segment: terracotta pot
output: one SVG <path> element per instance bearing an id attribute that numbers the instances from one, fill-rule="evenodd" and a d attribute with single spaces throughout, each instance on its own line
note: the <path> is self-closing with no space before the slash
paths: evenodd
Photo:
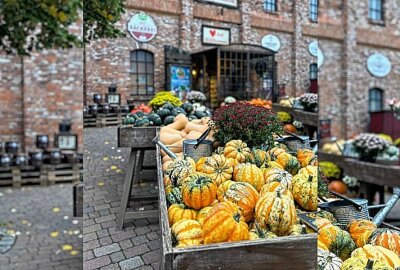
<path id="1" fill-rule="evenodd" d="M 102 107 L 102 112 L 103 114 L 107 114 L 110 113 L 110 105 L 108 104 L 103 104 Z"/>
<path id="2" fill-rule="evenodd" d="M 20 153 L 14 157 L 13 164 L 15 166 L 25 166 L 29 165 L 29 159 L 27 155 L 23 153 Z"/>
<path id="3" fill-rule="evenodd" d="M 30 151 L 29 154 L 29 161 L 30 165 L 37 167 L 41 166 L 43 163 L 44 157 L 42 152 L 40 151 Z"/>
<path id="4" fill-rule="evenodd" d="M 97 115 L 98 111 L 98 105 L 96 104 L 93 104 L 89 105 L 89 110 L 90 114 L 95 115 L 93 116 Z"/>
<path id="5" fill-rule="evenodd" d="M 12 161 L 10 156 L 7 154 L 1 154 L 0 157 L 0 167 L 8 167 L 12 165 Z"/>
<path id="6" fill-rule="evenodd" d="M 100 94 L 94 94 L 93 97 L 93 102 L 99 104 L 102 102 L 102 95 Z"/>
<path id="7" fill-rule="evenodd" d="M 12 154 L 16 154 L 19 151 L 20 145 L 18 142 L 15 141 L 5 142 L 5 147 L 6 153 Z"/>
<path id="8" fill-rule="evenodd" d="M 36 147 L 38 148 L 45 149 L 49 147 L 49 137 L 46 135 L 37 135 L 36 143 Z"/>

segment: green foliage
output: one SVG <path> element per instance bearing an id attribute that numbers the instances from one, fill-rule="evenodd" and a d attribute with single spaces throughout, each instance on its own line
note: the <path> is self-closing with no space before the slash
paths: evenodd
<path id="1" fill-rule="evenodd" d="M 154 109 L 152 110 L 154 110 L 161 107 L 166 103 L 169 103 L 176 107 L 181 106 L 182 104 L 181 100 L 177 97 L 171 92 L 165 91 L 161 91 L 160 93 L 159 91 L 149 103 L 148 105 Z"/>
<path id="2" fill-rule="evenodd" d="M 341 171 L 340 167 L 333 163 L 332 162 L 322 161 L 323 162 L 319 162 L 319 167 L 322 171 L 325 176 L 330 179 L 339 179 L 341 175 Z"/>
<path id="3" fill-rule="evenodd" d="M 0 49 L 10 54 L 27 55 L 34 49 L 38 51 L 50 48 L 69 48 L 81 45 L 81 41 L 78 36 L 70 32 L 68 28 L 79 19 L 79 11 L 82 7 L 82 1 L 78 0 L 49 0 L 45 1 L 33 0 L 29 1 L 13 0 L 0 0 L 0 16 L 1 20 L 0 27 Z"/>
<path id="4" fill-rule="evenodd" d="M 91 40 L 103 38 L 116 38 L 124 36 L 124 33 L 119 29 L 114 26 L 121 18 L 121 16 L 124 12 L 124 0 L 83 0 L 84 16 L 83 14 L 84 22 L 84 42 L 90 42 Z"/>

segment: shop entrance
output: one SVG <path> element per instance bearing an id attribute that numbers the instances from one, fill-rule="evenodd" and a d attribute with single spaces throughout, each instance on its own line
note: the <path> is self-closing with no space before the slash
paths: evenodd
<path id="1" fill-rule="evenodd" d="M 208 98 L 208 105 L 212 108 L 218 107 L 225 97 L 231 96 L 239 100 L 246 100 L 257 97 L 271 99 L 276 99 L 276 66 L 274 58 L 274 52 L 258 46 L 233 44 L 233 45 L 219 47 L 192 54 L 192 89 L 205 93 Z"/>

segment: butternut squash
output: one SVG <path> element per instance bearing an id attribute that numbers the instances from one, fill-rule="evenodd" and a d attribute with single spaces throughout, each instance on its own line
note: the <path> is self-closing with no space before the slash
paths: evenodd
<path id="1" fill-rule="evenodd" d="M 184 139 L 187 135 L 187 133 L 186 132 L 182 130 L 180 133 L 180 134 Z"/>
<path id="2" fill-rule="evenodd" d="M 189 122 L 185 127 L 184 131 L 187 133 L 190 133 L 192 131 L 196 131 L 202 133 L 204 133 L 208 128 L 208 126 L 206 125 L 201 125 L 195 124 L 191 122 Z"/>
<path id="3" fill-rule="evenodd" d="M 164 172 L 173 161 L 171 160 L 169 160 L 165 162 L 164 161 L 162 167 Z"/>
<path id="4" fill-rule="evenodd" d="M 173 144 L 172 144 L 168 146 L 171 151 L 175 153 L 181 153 L 183 150 L 183 139 L 182 139 L 178 141 Z"/>
<path id="5" fill-rule="evenodd" d="M 183 130 L 188 122 L 188 118 L 183 114 L 178 114 L 175 118 L 173 123 L 172 123 L 166 126 L 169 128 L 171 128 L 177 130 Z"/>
<path id="6" fill-rule="evenodd" d="M 193 119 L 191 122 L 195 124 L 202 124 L 202 120 L 200 119 Z"/>
<path id="7" fill-rule="evenodd" d="M 175 143 L 180 140 L 182 140 L 182 136 L 179 134 L 169 133 L 160 131 L 160 140 L 163 144 L 168 145 L 170 145 Z"/>
<path id="8" fill-rule="evenodd" d="M 186 139 L 192 140 L 197 139 L 203 134 L 201 133 L 196 131 L 192 131 L 186 135 L 185 138 Z"/>

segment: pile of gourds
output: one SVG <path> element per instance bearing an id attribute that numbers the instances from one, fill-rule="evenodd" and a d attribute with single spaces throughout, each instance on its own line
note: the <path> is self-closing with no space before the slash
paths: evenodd
<path id="1" fill-rule="evenodd" d="M 343 230 L 331 222 L 333 221 L 322 218 L 317 220 L 319 230 L 318 241 L 318 270 L 348 270 L 352 269 L 369 270 L 391 270 L 400 268 L 400 232 L 394 230 L 383 228 L 377 228 L 373 222 L 368 220 L 355 220 L 348 224 L 347 231 Z"/>
<path id="2" fill-rule="evenodd" d="M 317 189 L 318 179 L 317 157 L 311 150 L 305 149 L 299 150 L 296 156 L 290 154 L 285 146 L 279 145 L 267 151 L 256 149 L 251 150 L 242 140 L 232 140 L 208 157 L 202 157 L 196 163 L 193 159 L 180 157 L 172 161 L 168 160 L 164 161 L 164 184 L 168 206 L 168 215 L 173 244 L 177 247 L 197 246 L 203 244 L 270 238 L 308 233 L 296 215 L 300 211 L 317 211 L 318 199 Z"/>

